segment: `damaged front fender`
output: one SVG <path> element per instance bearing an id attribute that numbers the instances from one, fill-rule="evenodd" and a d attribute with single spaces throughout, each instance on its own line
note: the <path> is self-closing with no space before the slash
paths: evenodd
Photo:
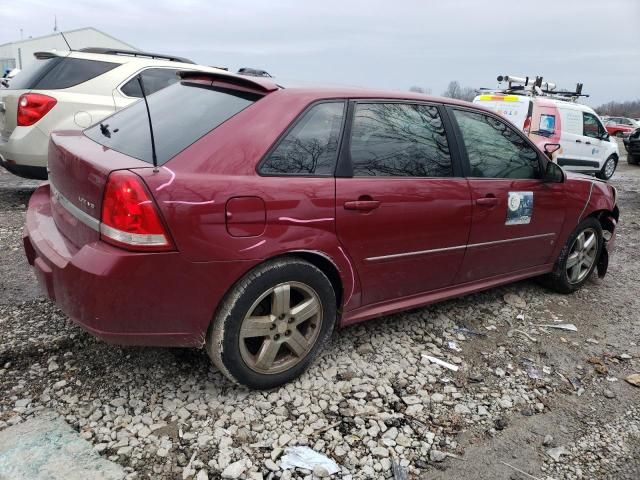
<path id="1" fill-rule="evenodd" d="M 605 244 L 600 255 L 597 265 L 597 272 L 599 278 L 604 278 L 607 272 L 609 263 L 609 255 L 606 244 Z"/>

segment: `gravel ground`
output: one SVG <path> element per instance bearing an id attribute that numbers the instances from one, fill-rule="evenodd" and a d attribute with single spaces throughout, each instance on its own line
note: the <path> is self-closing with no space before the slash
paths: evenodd
<path id="1" fill-rule="evenodd" d="M 53 304 L 41 296 L 22 253 L 21 234 L 27 200 L 36 184 L 0 172 L 0 430 L 51 409 L 59 414 L 105 457 L 124 466 L 129 478 L 211 478 L 281 479 L 322 477 L 324 471 L 280 470 L 280 460 L 288 447 L 305 444 L 335 460 L 343 470 L 333 478 L 370 479 L 393 478 L 393 463 L 414 479 L 550 479 L 640 479 L 640 389 L 624 381 L 627 375 L 640 372 L 640 302 L 637 285 L 640 280 L 640 168 L 628 166 L 623 158 L 612 182 L 618 189 L 622 217 L 618 230 L 618 246 L 606 280 L 592 279 L 583 290 L 567 297 L 553 293 L 531 280 L 417 310 L 372 321 L 336 332 L 324 356 L 297 381 L 273 392 L 253 392 L 229 383 L 210 363 L 204 351 L 184 349 L 126 348 L 101 343 L 69 322 Z M 423 355 L 432 355 L 461 367 L 457 373 L 430 363 Z M 556 322 L 576 324 L 578 333 L 539 327 Z"/>

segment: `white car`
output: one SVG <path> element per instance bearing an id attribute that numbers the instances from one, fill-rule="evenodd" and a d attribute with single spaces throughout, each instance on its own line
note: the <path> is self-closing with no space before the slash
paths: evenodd
<path id="1" fill-rule="evenodd" d="M 180 80 L 176 74 L 179 70 L 197 70 L 229 74 L 221 69 L 196 65 L 188 59 L 143 52 L 95 48 L 88 48 L 76 51 L 35 52 L 36 61 L 21 71 L 9 84 L 9 88 L 0 90 L 0 164 L 12 173 L 26 178 L 47 179 L 47 154 L 50 131 L 65 129 L 84 129 L 141 98 L 141 91 L 137 78 L 140 73 L 145 90 L 148 95 Z"/>
<path id="2" fill-rule="evenodd" d="M 494 92 L 477 95 L 472 103 L 483 106 L 507 118 L 544 151 L 544 144 L 559 144 L 560 148 L 554 155 L 554 160 L 565 169 L 578 172 L 595 174 L 599 178 L 608 180 L 615 172 L 619 158 L 619 147 L 615 140 L 611 138 L 602 122 L 594 110 L 589 107 L 570 100 L 566 100 L 549 95 L 520 95 L 511 93 Z"/>

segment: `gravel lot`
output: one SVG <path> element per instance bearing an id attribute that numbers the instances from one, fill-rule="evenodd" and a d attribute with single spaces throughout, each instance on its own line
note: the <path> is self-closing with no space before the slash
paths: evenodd
<path id="1" fill-rule="evenodd" d="M 627 375 L 640 372 L 640 252 L 640 168 L 628 166 L 624 158 L 611 182 L 618 188 L 621 219 L 618 230 L 618 246 L 606 280 L 592 279 L 582 291 L 568 297 L 552 293 L 531 280 L 402 314 L 387 317 L 338 331 L 321 360 L 296 382 L 271 392 L 254 392 L 232 385 L 211 365 L 204 351 L 184 349 L 126 348 L 103 344 L 69 322 L 62 313 L 40 294 L 22 252 L 21 233 L 28 198 L 36 184 L 0 172 L 0 430 L 51 409 L 59 414 L 106 458 L 125 466 L 129 478 L 216 478 L 281 479 L 321 477 L 323 471 L 281 470 L 280 461 L 287 447 L 305 444 L 335 460 L 343 470 L 333 478 L 356 479 L 393 478 L 392 463 L 401 466 L 410 478 L 439 479 L 601 479 L 640 479 L 640 389 L 623 380 Z M 423 359 L 426 353 L 460 366 L 459 372 L 448 371 Z M 576 324 L 578 333 L 538 326 L 556 322 Z"/>

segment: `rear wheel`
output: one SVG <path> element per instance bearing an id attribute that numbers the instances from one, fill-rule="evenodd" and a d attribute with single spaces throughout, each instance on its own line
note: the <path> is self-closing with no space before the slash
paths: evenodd
<path id="1" fill-rule="evenodd" d="M 635 165 L 639 164 L 640 162 L 640 155 L 633 155 L 629 153 L 627 155 L 627 160 L 628 164 Z"/>
<path id="2" fill-rule="evenodd" d="M 622 131 L 617 131 L 615 134 L 616 137 L 622 138 L 624 135 Z"/>
<path id="3" fill-rule="evenodd" d="M 609 180 L 613 175 L 616 169 L 617 165 L 617 159 L 613 156 L 608 157 L 600 171 L 598 172 L 597 177 L 604 180 Z"/>
<path id="4" fill-rule="evenodd" d="M 210 329 L 207 340 L 207 351 L 214 364 L 232 381 L 255 389 L 268 389 L 282 385 L 298 377 L 318 355 L 330 336 L 336 320 L 336 297 L 331 283 L 323 272 L 310 263 L 294 258 L 278 260 L 261 265 L 241 279 L 227 296 Z"/>
<path id="5" fill-rule="evenodd" d="M 572 293 L 581 287 L 588 279 L 596 267 L 603 244 L 602 228 L 598 220 L 590 217 L 582 221 L 570 236 L 562 250 L 550 276 L 550 286 L 555 290 L 561 293 Z"/>

